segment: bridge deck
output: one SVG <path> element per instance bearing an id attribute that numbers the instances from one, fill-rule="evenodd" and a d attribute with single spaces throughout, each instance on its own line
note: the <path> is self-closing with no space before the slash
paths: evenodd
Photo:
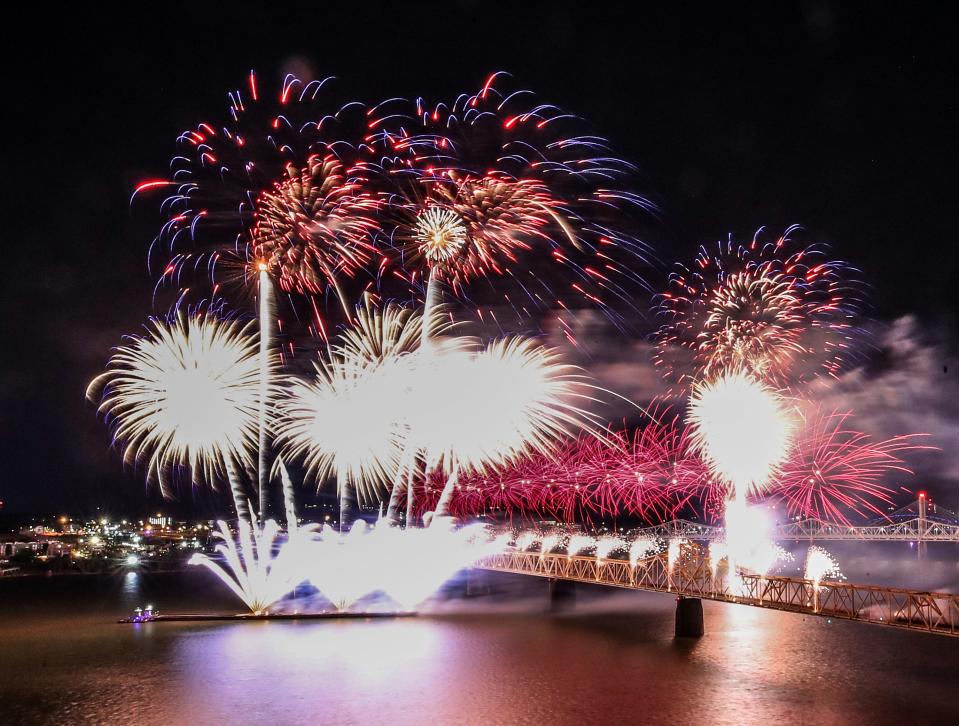
<path id="1" fill-rule="evenodd" d="M 677 561 L 671 564 L 665 552 L 632 564 L 623 560 L 510 550 L 484 559 L 475 566 L 483 569 L 633 589 L 668 593 L 833 618 L 838 618 L 959 637 L 959 595 L 836 582 L 822 582 L 817 586 L 810 580 L 777 576 L 742 575 L 741 593 L 731 593 L 722 574 L 713 572 L 702 548 L 687 544 L 681 550 Z"/>

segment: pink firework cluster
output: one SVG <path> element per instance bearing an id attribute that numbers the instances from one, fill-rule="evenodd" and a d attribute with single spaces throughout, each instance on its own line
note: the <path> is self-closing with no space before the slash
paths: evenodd
<path id="1" fill-rule="evenodd" d="M 567 522 L 629 515 L 649 521 L 669 520 L 684 511 L 700 513 L 709 519 L 719 519 L 729 485 L 715 478 L 700 457 L 693 453 L 688 431 L 679 416 L 663 410 L 657 417 L 660 423 L 652 423 L 633 432 L 610 432 L 604 441 L 588 435 L 569 442 L 555 454 L 530 457 L 500 471 L 461 478 L 450 510 L 456 517 L 499 512 L 533 516 L 548 515 Z M 849 414 L 815 412 L 801 432 L 789 458 L 767 490 L 766 499 L 784 502 L 789 516 L 815 517 L 845 523 L 851 511 L 861 516 L 883 515 L 882 505 L 891 504 L 896 491 L 885 483 L 893 476 L 911 474 L 900 455 L 924 447 L 920 436 L 910 435 L 880 441 L 846 426 Z M 442 486 L 430 481 L 419 482 L 417 496 L 421 512 L 430 511 Z"/>

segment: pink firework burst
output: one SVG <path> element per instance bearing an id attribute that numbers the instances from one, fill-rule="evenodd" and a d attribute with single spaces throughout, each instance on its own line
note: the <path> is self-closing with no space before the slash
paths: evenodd
<path id="1" fill-rule="evenodd" d="M 790 514 L 844 523 L 848 523 L 847 513 L 851 511 L 861 516 L 884 515 L 886 508 L 893 503 L 894 489 L 889 485 L 891 477 L 912 474 L 902 457 L 905 452 L 934 448 L 922 444 L 923 434 L 904 435 L 878 441 L 866 434 L 847 427 L 850 414 L 815 412 L 798 436 L 791 454 L 772 487 L 772 494 L 784 498 Z"/>
<path id="2" fill-rule="evenodd" d="M 487 511 L 526 515 L 547 515 L 568 521 L 599 516 L 632 515 L 651 521 L 661 521 L 672 517 L 702 490 L 708 477 L 706 467 L 691 451 L 687 432 L 681 425 L 681 419 L 666 412 L 652 423 L 634 432 L 610 432 L 602 439 L 587 435 L 568 441 L 554 453 L 528 457 L 495 472 L 477 473 L 461 478 L 450 510 L 459 517 Z M 421 506 L 429 508 L 433 486 L 426 485 Z"/>

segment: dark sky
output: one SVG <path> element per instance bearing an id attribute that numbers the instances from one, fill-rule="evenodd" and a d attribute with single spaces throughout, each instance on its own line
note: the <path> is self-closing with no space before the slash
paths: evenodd
<path id="1" fill-rule="evenodd" d="M 141 511 L 147 505 L 142 477 L 123 468 L 83 391 L 123 333 L 137 331 L 151 310 L 152 281 L 146 271 L 146 248 L 155 232 L 156 210 L 128 207 L 135 182 L 164 173 L 178 132 L 225 106 L 225 91 L 242 83 L 251 67 L 270 77 L 291 66 L 338 77 L 363 101 L 398 95 L 444 99 L 479 86 L 491 70 L 507 70 L 542 98 L 586 117 L 642 170 L 641 189 L 662 207 L 662 220 L 649 234 L 661 260 L 687 260 L 698 245 L 728 235 L 747 240 L 760 224 L 778 232 L 795 221 L 861 268 L 873 286 L 874 317 L 885 321 L 912 312 L 931 327 L 953 331 L 957 301 L 956 212 L 959 116 L 956 106 L 959 27 L 942 9 L 915 3 L 769 3 L 769 9 L 740 11 L 725 3 L 708 12 L 626 3 L 467 3 L 257 3 L 253 10 L 220 4 L 221 12 L 167 3 L 142 16 L 78 10 L 14 11 L 4 24 L 23 44 L 5 46 L 5 111 L 12 124 L 6 137 L 3 327 L 0 495 L 9 511 Z M 180 507 L 207 507 L 205 496 L 184 491 Z"/>

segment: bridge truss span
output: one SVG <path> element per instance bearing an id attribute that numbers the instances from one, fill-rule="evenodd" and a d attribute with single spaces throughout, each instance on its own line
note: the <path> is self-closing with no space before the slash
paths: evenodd
<path id="1" fill-rule="evenodd" d="M 689 543 L 682 547 L 676 561 L 670 562 L 666 552 L 632 563 L 624 560 L 511 550 L 485 558 L 475 566 L 489 570 L 639 590 L 670 593 L 680 596 L 713 600 L 840 619 L 845 619 L 959 637 L 959 595 L 838 582 L 816 582 L 798 578 L 744 574 L 735 592 L 730 591 L 724 571 L 713 570 L 702 547 Z"/>

